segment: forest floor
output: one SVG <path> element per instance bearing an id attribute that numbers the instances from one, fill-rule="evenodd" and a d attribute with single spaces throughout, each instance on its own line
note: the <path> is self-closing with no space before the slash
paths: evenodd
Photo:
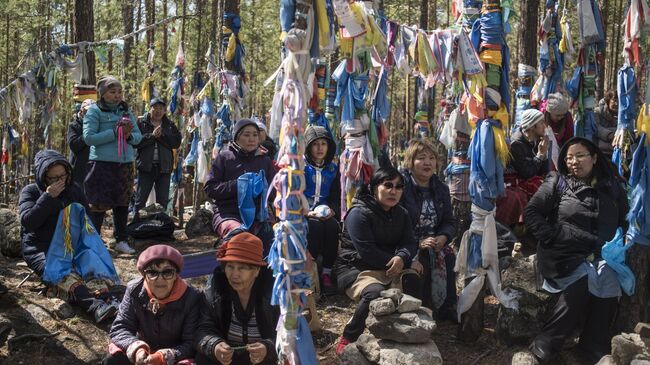
<path id="1" fill-rule="evenodd" d="M 53 313 L 51 300 L 38 293 L 45 287 L 33 275 L 18 289 L 18 284 L 30 273 L 22 260 L 0 256 L 0 279 L 9 289 L 10 293 L 0 296 L 0 323 L 3 316 L 11 322 L 13 329 L 0 335 L 0 364 L 24 364 L 53 365 L 98 364 L 106 353 L 110 323 L 96 325 L 90 316 L 75 307 L 75 317 L 60 321 Z M 507 347 L 497 343 L 494 333 L 498 308 L 498 303 L 494 297 L 489 296 L 485 299 L 486 317 L 484 330 L 477 342 L 468 344 L 456 340 L 457 324 L 444 321 L 438 323 L 433 338 L 439 349 L 445 364 L 471 365 L 484 364 L 510 364 L 512 355 L 524 347 Z M 327 365 L 339 364 L 334 351 L 336 340 L 341 333 L 345 324 L 352 314 L 354 306 L 344 294 L 321 298 L 317 306 L 323 329 L 313 335 L 320 364 Z M 187 239 L 184 233 L 176 234 L 177 241 L 170 243 L 184 254 L 198 252 L 211 248 L 216 238 L 211 236 Z M 115 264 L 123 283 L 140 276 L 136 269 L 136 256 L 117 254 L 111 251 Z M 25 334 L 50 334 L 50 337 L 43 337 L 29 341 L 22 341 L 9 348 L 6 340 L 8 336 L 17 336 Z M 554 363 L 560 365 L 574 365 L 579 363 L 570 351 L 565 351 Z M 205 278 L 190 279 L 191 284 L 200 289 L 204 288 Z M 140 252 L 148 246 L 148 242 L 135 242 L 134 247 Z M 110 226 L 101 232 L 104 238 L 111 236 Z"/>

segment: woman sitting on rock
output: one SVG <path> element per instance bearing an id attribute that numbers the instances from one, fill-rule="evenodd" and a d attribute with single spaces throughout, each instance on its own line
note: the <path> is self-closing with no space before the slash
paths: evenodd
<path id="1" fill-rule="evenodd" d="M 412 140 L 405 153 L 404 188 L 401 205 L 407 209 L 412 222 L 415 237 L 419 245 L 419 254 L 414 260 L 411 267 L 420 273 L 423 279 L 423 304 L 438 313 L 436 318 L 456 320 L 455 307 L 457 301 L 454 266 L 456 258 L 453 248 L 448 244 L 455 233 L 456 227 L 451 205 L 451 200 L 448 187 L 438 179 L 435 173 L 437 169 L 437 154 L 433 145 L 425 140 Z"/>
<path id="2" fill-rule="evenodd" d="M 196 358 L 198 365 L 207 364 L 228 364 L 237 365 L 260 364 L 277 364 L 277 356 L 275 351 L 276 327 L 279 317 L 279 308 L 270 304 L 272 282 L 265 275 L 271 271 L 259 270 L 267 264 L 263 261 L 261 240 L 247 231 L 235 235 L 221 246 L 217 254 L 217 258 L 221 265 L 216 268 L 205 292 L 205 299 L 200 308 L 200 320 L 195 339 L 198 352 Z"/>
<path id="3" fill-rule="evenodd" d="M 200 294 L 178 275 L 183 267 L 183 258 L 179 251 L 167 245 L 154 245 L 141 252 L 136 266 L 142 277 L 132 280 L 128 285 L 118 314 L 109 333 L 111 341 L 109 348 L 109 354 L 104 360 L 103 365 L 126 365 L 133 364 L 140 365 L 193 364 L 194 351 L 193 342 L 199 314 Z"/>
<path id="4" fill-rule="evenodd" d="M 307 237 L 309 251 L 315 260 L 322 254 L 322 272 L 321 276 L 322 288 L 324 292 L 334 292 L 336 288 L 332 280 L 331 269 L 336 259 L 338 250 L 340 229 L 339 225 L 341 192 L 340 187 L 340 175 L 338 165 L 333 161 L 336 151 L 336 145 L 326 128 L 319 126 L 309 126 L 305 132 L 305 171 L 306 189 L 304 193 L 310 205 L 310 210 L 307 216 L 309 228 Z"/>
<path id="5" fill-rule="evenodd" d="M 393 166 L 378 170 L 373 176 L 368 186 L 360 188 L 345 218 L 340 250 L 335 267 L 339 289 L 344 290 L 349 297 L 358 302 L 357 307 L 351 319 L 345 327 L 336 347 L 336 352 L 339 356 L 348 344 L 357 340 L 364 330 L 370 302 L 379 297 L 381 291 L 390 287 L 402 288 L 406 294 L 420 298 L 421 282 L 417 273 L 413 270 L 406 270 L 417 253 L 417 243 L 413 235 L 411 222 L 407 211 L 399 203 L 405 187 L 402 175 Z"/>
<path id="6" fill-rule="evenodd" d="M 83 190 L 72 181 L 72 167 L 66 158 L 55 150 L 42 150 L 37 153 L 34 160 L 35 182 L 24 187 L 20 194 L 19 200 L 22 254 L 27 266 L 31 269 L 49 285 L 48 294 L 68 300 L 94 315 L 94 319 L 98 323 L 113 317 L 117 311 L 119 302 L 109 293 L 109 287 L 116 282 L 107 280 L 109 275 L 118 280 L 110 256 L 100 240 L 98 246 L 92 247 L 100 255 L 92 257 L 102 266 L 95 266 L 93 262 L 85 261 L 85 267 L 76 267 L 70 264 L 74 253 L 70 253 L 64 241 L 61 222 L 65 215 L 60 213 L 65 209 L 69 212 L 76 212 L 73 226 L 68 226 L 75 242 L 70 242 L 70 251 L 78 247 L 77 238 L 86 237 L 95 234 L 94 238 L 99 239 L 90 224 L 85 219 L 85 211 L 79 207 L 87 208 Z M 98 268 L 105 269 L 106 277 L 96 279 L 88 273 Z M 80 226 L 80 222 L 87 222 L 84 226 Z M 79 208 L 72 209 L 72 204 Z"/>
<path id="7" fill-rule="evenodd" d="M 616 274 L 601 257 L 601 248 L 605 242 L 611 240 L 619 227 L 625 228 L 628 206 L 626 192 L 619 182 L 613 167 L 594 143 L 586 139 L 577 137 L 568 141 L 560 151 L 558 171 L 550 173 L 525 209 L 525 221 L 528 228 L 538 240 L 537 256 L 538 268 L 544 279 L 543 289 L 559 296 L 551 315 L 531 345 L 531 352 L 540 360 L 547 362 L 561 351 L 565 340 L 575 333 L 580 333 L 579 349 L 591 363 L 597 363 L 602 356 L 610 353 L 610 326 L 616 312 L 621 289 Z"/>

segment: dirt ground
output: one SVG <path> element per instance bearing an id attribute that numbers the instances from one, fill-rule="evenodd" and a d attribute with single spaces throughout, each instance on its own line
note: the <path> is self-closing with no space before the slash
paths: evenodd
<path id="1" fill-rule="evenodd" d="M 28 364 L 49 365 L 98 364 L 107 350 L 109 324 L 96 325 L 90 316 L 75 308 L 76 315 L 70 319 L 58 320 L 52 313 L 52 304 L 49 299 L 39 293 L 44 287 L 37 278 L 32 276 L 18 289 L 18 284 L 26 277 L 29 271 L 22 260 L 6 258 L 0 255 L 0 280 L 10 288 L 10 292 L 0 297 L 0 318 L 7 318 L 13 327 L 12 332 L 5 332 L 0 341 L 0 364 Z M 498 305 L 494 297 L 486 297 L 486 327 L 476 343 L 466 344 L 456 340 L 457 324 L 449 322 L 439 322 L 433 338 L 441 353 L 445 364 L 471 365 L 480 364 L 510 364 L 510 358 L 522 347 L 505 347 L 496 342 L 494 334 Z M 340 364 L 334 353 L 335 342 L 353 311 L 352 302 L 342 294 L 320 299 L 317 310 L 322 321 L 322 331 L 313 334 L 320 364 L 327 365 Z M 187 239 L 183 233 L 177 233 L 175 242 L 171 243 L 184 254 L 210 249 L 216 238 L 210 237 Z M 124 283 L 139 276 L 135 266 L 136 256 L 120 255 L 111 252 L 117 269 Z M 49 337 L 43 337 L 17 343 L 9 348 L 5 338 L 26 334 L 50 334 Z M 579 364 L 568 350 L 554 363 L 560 365 L 570 365 Z M 197 288 L 204 288 L 205 277 L 189 280 Z M 148 242 L 135 242 L 134 247 L 140 252 L 147 247 Z M 111 231 L 105 230 L 102 236 L 109 237 Z"/>

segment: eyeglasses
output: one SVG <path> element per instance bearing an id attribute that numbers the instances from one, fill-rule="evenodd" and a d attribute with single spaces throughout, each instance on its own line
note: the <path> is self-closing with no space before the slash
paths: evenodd
<path id="1" fill-rule="evenodd" d="M 385 189 L 390 190 L 394 188 L 399 191 L 403 190 L 404 188 L 404 184 L 394 184 L 391 182 L 385 182 L 381 184 Z"/>
<path id="2" fill-rule="evenodd" d="M 168 280 L 172 279 L 175 277 L 176 271 L 175 269 L 166 269 L 162 271 L 158 271 L 150 269 L 151 270 L 145 270 L 145 275 L 147 279 L 151 280 L 155 280 L 159 277 L 162 276 L 163 279 Z"/>
<path id="3" fill-rule="evenodd" d="M 64 174 L 56 176 L 46 176 L 47 181 L 52 182 L 56 182 L 67 177 L 68 175 L 68 173 L 64 173 Z"/>
<path id="4" fill-rule="evenodd" d="M 588 153 L 584 153 L 586 154 L 579 154 L 572 156 L 566 156 L 564 161 L 568 163 L 574 161 L 581 162 L 585 160 L 586 158 L 592 156 Z"/>

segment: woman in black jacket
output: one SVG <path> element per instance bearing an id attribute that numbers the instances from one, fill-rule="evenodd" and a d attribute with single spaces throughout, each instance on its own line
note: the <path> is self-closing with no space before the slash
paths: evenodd
<path id="1" fill-rule="evenodd" d="M 419 244 L 419 254 L 414 260 L 411 267 L 420 273 L 423 280 L 423 288 L 422 297 L 424 305 L 437 312 L 437 318 L 455 320 L 456 316 L 454 307 L 457 301 L 454 266 L 456 258 L 455 252 L 449 243 L 455 232 L 456 221 L 453 215 L 450 196 L 448 187 L 439 180 L 435 173 L 437 169 L 437 154 L 433 145 L 425 140 L 416 139 L 410 142 L 405 154 L 403 175 L 405 188 L 401 201 L 402 206 L 407 209 L 412 222 L 415 239 Z"/>
<path id="2" fill-rule="evenodd" d="M 74 203 L 79 203 L 87 209 L 86 200 L 80 186 L 74 183 L 72 179 L 72 167 L 65 157 L 55 150 L 42 150 L 37 153 L 34 160 L 35 182 L 26 186 L 21 190 L 19 200 L 22 255 L 29 268 L 33 270 L 39 277 L 43 277 L 46 266 L 46 259 L 59 219 L 60 212 L 68 206 Z M 117 301 L 109 294 L 107 285 L 102 281 L 87 282 L 74 270 L 56 285 L 48 284 L 50 292 L 59 297 L 69 300 L 94 315 L 96 322 L 101 322 L 114 316 L 117 311 Z M 88 285 L 95 286 L 90 289 Z"/>
<path id="3" fill-rule="evenodd" d="M 201 295 L 178 275 L 183 267 L 183 258 L 179 251 L 167 245 L 154 245 L 146 249 L 138 258 L 137 268 L 143 277 L 131 281 L 128 285 L 117 316 L 110 331 L 109 355 L 104 359 L 103 365 L 176 364 L 184 360 L 192 359 L 195 353 L 193 343 L 199 312 L 198 306 L 201 301 Z"/>
<path id="4" fill-rule="evenodd" d="M 414 238 L 408 213 L 399 203 L 404 189 L 404 183 L 401 174 L 393 167 L 379 169 L 372 177 L 368 187 L 361 188 L 353 200 L 352 206 L 348 211 L 345 218 L 340 250 L 335 267 L 339 289 L 344 290 L 349 297 L 358 302 L 353 318 L 346 325 L 337 345 L 336 352 L 339 356 L 348 344 L 357 340 L 364 330 L 370 302 L 379 297 L 381 291 L 390 287 L 400 287 L 408 294 L 419 298 L 421 282 L 414 270 L 403 270 L 410 267 L 411 261 L 417 252 L 417 243 Z"/>
<path id="5" fill-rule="evenodd" d="M 221 265 L 216 269 L 205 291 L 205 299 L 200 308 L 200 320 L 195 339 L 196 348 L 198 352 L 196 357 L 197 365 L 210 364 L 227 364 L 238 365 L 261 364 L 271 365 L 277 363 L 277 355 L 275 351 L 276 327 L 279 317 L 279 307 L 270 305 L 272 280 L 265 276 L 271 272 L 264 269 L 262 241 L 247 231 L 235 235 L 220 247 L 217 257 Z"/>
<path id="6" fill-rule="evenodd" d="M 89 160 L 89 152 L 90 148 L 83 139 L 83 118 L 90 106 L 95 103 L 93 99 L 86 99 L 81 103 L 79 111 L 73 116 L 73 120 L 70 122 L 67 133 L 67 142 L 70 149 L 70 154 L 69 159 L 72 166 L 72 180 L 83 188 L 84 181 L 86 177 L 88 160 Z"/>
<path id="7" fill-rule="evenodd" d="M 620 183 L 613 167 L 593 142 L 577 137 L 568 141 L 559 153 L 558 173 L 550 173 L 538 191 L 531 199 L 525 210 L 525 220 L 527 227 L 538 240 L 537 259 L 538 268 L 544 278 L 544 289 L 560 296 L 551 316 L 531 345 L 531 350 L 535 356 L 545 362 L 561 351 L 564 340 L 577 329 L 581 329 L 579 349 L 593 364 L 610 352 L 610 326 L 615 314 L 621 290 L 615 273 L 601 257 L 601 246 L 613 238 L 618 227 L 627 227 L 625 218 L 628 208 L 626 193 Z"/>

